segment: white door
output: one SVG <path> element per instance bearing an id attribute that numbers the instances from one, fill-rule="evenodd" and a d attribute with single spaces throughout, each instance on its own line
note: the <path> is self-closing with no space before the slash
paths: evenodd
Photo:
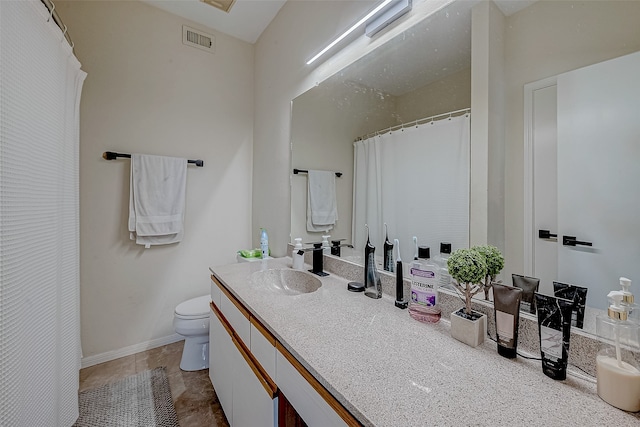
<path id="1" fill-rule="evenodd" d="M 532 215 L 526 238 L 532 249 L 524 251 L 531 257 L 525 272 L 541 279 L 540 292 L 551 294 L 553 280 L 589 287 L 587 306 L 606 309 L 606 295 L 610 290 L 619 289 L 618 278 L 625 275 L 637 283 L 632 290 L 640 283 L 640 193 L 637 188 L 640 178 L 640 80 L 640 52 L 559 75 L 556 79 L 533 83 L 524 89 L 528 97 L 530 140 L 530 164 L 533 180 L 529 190 Z M 575 237 L 577 244 L 563 244 L 563 237 Z M 540 238 L 540 230 L 548 230 L 552 238 Z"/>
<path id="2" fill-rule="evenodd" d="M 640 137 L 640 52 L 576 70 L 558 77 L 558 280 L 587 286 L 589 290 L 587 305 L 603 309 L 607 307 L 606 295 L 610 290 L 619 289 L 619 276 L 627 276 L 636 282 L 636 290 L 640 280 Z M 580 242 L 591 243 L 593 246 L 563 244 L 563 236 L 573 236 Z"/>

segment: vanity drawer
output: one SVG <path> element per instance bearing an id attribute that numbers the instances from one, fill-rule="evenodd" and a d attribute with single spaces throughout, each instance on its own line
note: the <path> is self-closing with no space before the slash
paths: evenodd
<path id="1" fill-rule="evenodd" d="M 252 354 L 266 372 L 271 378 L 275 378 L 276 370 L 276 339 L 262 324 L 253 317 L 251 317 L 251 326 L 250 333 L 251 337 L 250 344 L 250 349 Z"/>
<path id="2" fill-rule="evenodd" d="M 250 314 L 234 296 L 225 288 L 221 286 L 220 308 L 224 316 L 228 321 L 233 329 L 237 337 L 239 337 L 247 346 L 250 342 Z"/>
<path id="3" fill-rule="evenodd" d="M 313 376 L 279 343 L 277 344 L 276 363 L 276 384 L 295 410 L 309 427 L 350 426 L 362 426 Z"/>

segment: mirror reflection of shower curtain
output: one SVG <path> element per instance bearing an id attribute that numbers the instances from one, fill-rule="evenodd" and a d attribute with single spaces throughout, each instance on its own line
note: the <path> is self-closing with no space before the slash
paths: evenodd
<path id="1" fill-rule="evenodd" d="M 378 249 L 377 254 L 382 255 L 381 250 L 384 238 L 383 224 L 387 222 L 390 239 L 399 238 L 401 246 L 401 256 L 405 261 L 413 258 L 412 236 L 417 236 L 419 245 L 431 247 L 432 257 L 439 253 L 439 242 L 451 242 L 453 249 L 469 246 L 469 236 L 470 116 L 464 115 L 391 132 L 354 143 L 354 175 L 353 242 L 357 249 L 364 248 L 366 241 L 365 223 L 369 225 L 371 241 Z"/>

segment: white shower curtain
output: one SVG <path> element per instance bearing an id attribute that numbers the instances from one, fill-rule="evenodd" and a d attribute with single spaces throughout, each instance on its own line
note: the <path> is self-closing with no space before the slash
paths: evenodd
<path id="1" fill-rule="evenodd" d="M 72 50 L 40 1 L 0 1 L 0 320 L 0 426 L 71 426 L 78 417 L 78 385 L 80 362 L 79 287 L 79 186 L 78 177 L 79 109 L 80 95 L 85 75 Z"/>
<path id="2" fill-rule="evenodd" d="M 438 254 L 440 242 L 451 242 L 454 249 L 469 246 L 469 236 L 470 116 L 465 115 L 414 126 L 372 137 L 354 144 L 355 167 L 354 172 L 353 242 L 356 248 L 363 248 L 366 242 L 365 224 L 369 225 L 372 244 L 376 246 L 378 255 L 382 255 L 382 247 L 384 239 L 383 224 L 388 223 L 390 239 L 398 238 L 401 246 L 401 256 L 406 262 L 413 258 L 412 236 L 417 236 L 419 245 L 430 247 L 432 256 Z"/>

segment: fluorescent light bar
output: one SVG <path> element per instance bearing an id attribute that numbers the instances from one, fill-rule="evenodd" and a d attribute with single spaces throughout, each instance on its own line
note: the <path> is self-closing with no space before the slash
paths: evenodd
<path id="1" fill-rule="evenodd" d="M 395 4 L 390 6 L 385 12 L 381 13 L 366 24 L 365 31 L 365 36 L 372 37 L 385 28 L 401 16 L 408 12 L 412 9 L 412 0 L 399 0 Z"/>
<path id="2" fill-rule="evenodd" d="M 346 37 L 356 29 L 377 13 L 394 0 L 384 0 L 384 1 L 356 23 L 336 39 L 318 53 L 305 64 L 309 65 Z"/>

